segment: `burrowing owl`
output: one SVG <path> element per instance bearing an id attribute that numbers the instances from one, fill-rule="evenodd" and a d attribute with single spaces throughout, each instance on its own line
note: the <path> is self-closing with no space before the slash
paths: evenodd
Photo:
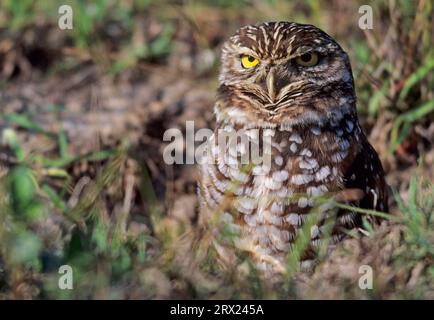
<path id="1" fill-rule="evenodd" d="M 346 200 L 349 205 L 387 212 L 387 191 L 382 166 L 376 152 L 369 143 L 359 123 L 356 110 L 356 99 L 351 68 L 348 56 L 334 39 L 314 26 L 287 22 L 270 22 L 254 26 L 243 27 L 224 44 L 215 113 L 217 124 L 209 151 L 201 168 L 201 180 L 199 184 L 199 194 L 201 206 L 201 222 L 207 222 L 216 216 L 225 221 L 238 232 L 236 246 L 253 254 L 259 268 L 268 270 L 284 263 L 295 239 L 312 209 L 318 196 L 344 194 L 346 190 L 358 191 L 353 199 Z M 271 162 L 241 164 L 240 157 L 247 148 L 237 144 L 236 155 L 227 143 L 223 143 L 217 138 L 220 134 L 243 131 L 250 144 L 259 148 L 263 155 L 270 155 Z M 335 217 L 332 239 L 336 242 L 343 238 L 345 230 L 362 227 L 361 214 L 340 209 Z M 310 228 L 311 241 L 301 259 L 303 267 L 309 267 L 323 232 L 321 220 Z M 321 209 L 325 217 L 331 209 L 324 205 Z"/>

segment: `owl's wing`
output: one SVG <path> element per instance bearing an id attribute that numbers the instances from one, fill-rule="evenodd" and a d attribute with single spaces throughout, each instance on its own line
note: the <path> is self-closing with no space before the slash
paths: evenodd
<path id="1" fill-rule="evenodd" d="M 367 140 L 364 139 L 358 151 L 353 159 L 348 165 L 344 173 L 344 183 L 345 189 L 353 189 L 362 190 L 360 200 L 353 202 L 348 203 L 354 205 L 360 208 L 375 210 L 382 212 L 388 212 L 388 205 L 387 186 L 385 180 L 385 176 L 383 168 L 377 153 Z M 349 214 L 342 209 L 338 214 L 338 220 L 342 223 L 344 227 L 362 226 L 362 214 Z M 377 223 L 378 219 L 372 216 L 368 216 L 368 220 L 373 223 Z M 344 219 L 348 215 L 352 217 L 353 221 L 350 218 Z"/>

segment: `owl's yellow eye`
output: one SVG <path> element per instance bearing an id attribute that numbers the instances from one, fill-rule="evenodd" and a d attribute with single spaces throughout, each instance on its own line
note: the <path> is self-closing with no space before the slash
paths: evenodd
<path id="1" fill-rule="evenodd" d="M 311 53 L 306 53 L 296 58 L 295 60 L 298 65 L 309 67 L 315 66 L 318 62 L 319 58 L 317 53 L 313 52 Z"/>
<path id="2" fill-rule="evenodd" d="M 245 55 L 241 57 L 241 61 L 242 67 L 247 69 L 251 68 L 255 66 L 259 63 L 259 61 L 258 59 L 248 55 Z"/>

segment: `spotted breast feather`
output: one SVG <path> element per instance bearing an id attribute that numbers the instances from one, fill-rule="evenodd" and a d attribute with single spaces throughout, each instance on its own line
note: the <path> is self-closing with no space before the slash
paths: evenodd
<path id="1" fill-rule="evenodd" d="M 242 128 L 229 122 L 220 124 L 216 129 L 209 158 L 202 167 L 202 178 L 199 189 L 202 208 L 202 220 L 212 220 L 212 215 L 219 216 L 233 227 L 240 235 L 236 242 L 237 247 L 252 254 L 259 267 L 265 270 L 282 268 L 286 255 L 291 251 L 291 246 L 308 215 L 317 204 L 315 200 L 324 195 L 342 195 L 344 190 L 355 191 L 356 199 L 342 199 L 350 204 L 369 209 L 387 210 L 384 178 L 381 165 L 375 152 L 367 141 L 356 119 L 349 115 L 333 125 L 329 124 L 286 128 Z M 247 136 L 250 146 L 259 145 L 260 153 L 264 153 L 268 142 L 271 161 L 264 161 L 258 164 L 242 163 L 240 156 L 230 150 L 227 143 L 222 151 L 216 137 L 224 132 L 242 132 Z M 335 243 L 343 238 L 345 230 L 361 227 L 361 215 L 354 212 L 340 210 L 337 215 L 335 225 L 332 232 L 332 239 Z M 315 249 L 319 246 L 322 233 L 322 220 L 311 227 L 311 243 L 302 259 L 303 266 L 310 268 L 315 256 Z"/>

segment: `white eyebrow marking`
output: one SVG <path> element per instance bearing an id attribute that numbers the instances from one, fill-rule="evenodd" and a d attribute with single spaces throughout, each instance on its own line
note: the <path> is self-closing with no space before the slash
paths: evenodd
<path id="1" fill-rule="evenodd" d="M 273 35 L 273 38 L 276 38 L 277 34 L 281 31 L 279 30 L 284 26 L 281 24 L 278 25 L 276 24 L 277 27 L 275 27 L 275 31 Z"/>
<path id="2" fill-rule="evenodd" d="M 273 54 L 275 54 L 275 53 L 278 48 L 280 44 L 281 39 L 283 38 L 283 34 L 280 34 L 277 39 L 272 51 Z"/>
<path id="3" fill-rule="evenodd" d="M 263 34 L 265 46 L 263 49 L 263 51 L 265 51 L 267 46 L 269 45 L 269 39 L 264 26 L 261 26 L 260 28 Z"/>
<path id="4" fill-rule="evenodd" d="M 276 41 L 273 47 L 272 54 L 276 54 L 275 53 L 278 48 L 280 44 L 281 39 L 282 39 L 284 34 L 283 33 L 279 34 L 280 30 L 283 26 L 281 23 L 276 29 L 273 35 L 273 39 L 275 39 Z M 277 39 L 276 38 L 277 36 Z"/>

